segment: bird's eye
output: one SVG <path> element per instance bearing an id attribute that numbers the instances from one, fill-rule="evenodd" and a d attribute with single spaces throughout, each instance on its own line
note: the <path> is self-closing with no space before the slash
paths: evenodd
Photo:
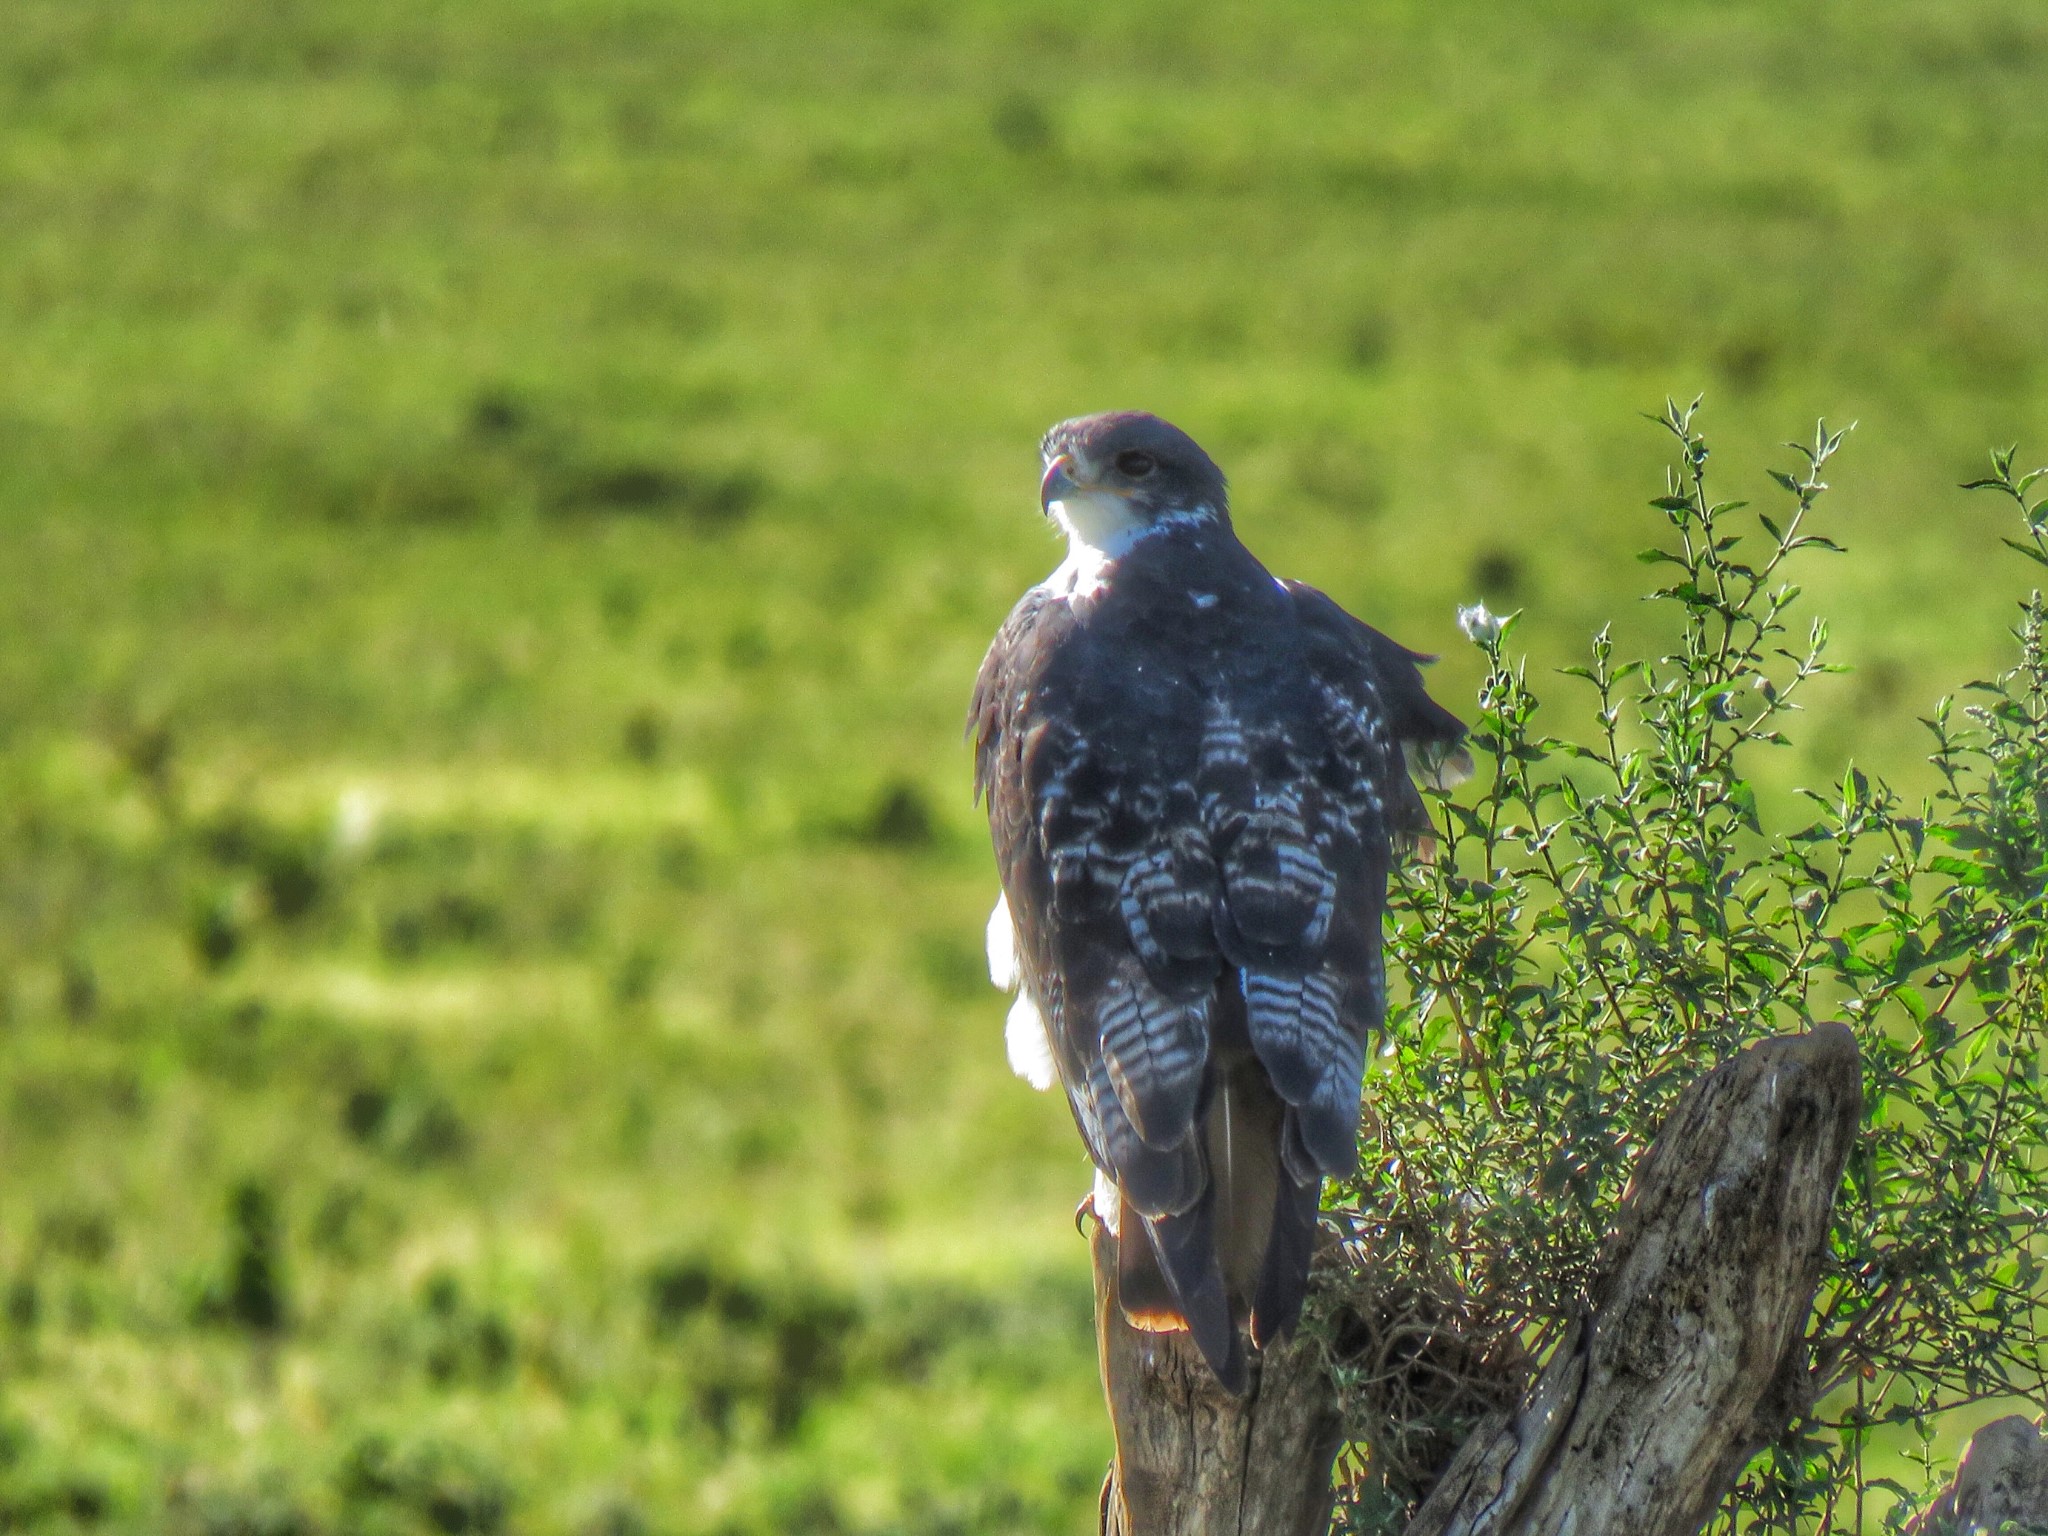
<path id="1" fill-rule="evenodd" d="M 1119 454 L 1115 461 L 1118 471 L 1128 478 L 1141 479 L 1151 474 L 1156 466 L 1156 460 L 1148 453 L 1137 450 L 1130 450 Z"/>

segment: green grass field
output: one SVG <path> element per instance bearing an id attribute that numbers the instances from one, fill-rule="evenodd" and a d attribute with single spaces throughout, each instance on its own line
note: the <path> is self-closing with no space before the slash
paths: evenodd
<path id="1" fill-rule="evenodd" d="M 1811 584 L 1845 661 L 1778 786 L 1859 760 L 1912 781 L 1919 711 L 1996 660 L 2019 574 L 1995 556 L 1999 510 L 1955 491 L 1994 441 L 2048 446 L 2047 14 L 2024 0 L 1736 4 L 835 4 L 13 0 L 0 47 L 0 1529 L 211 1532 L 984 1533 L 1088 1529 L 1108 1442 L 1094 1379 L 1084 1251 L 1066 1219 L 1085 1172 L 1065 1111 L 1009 1078 L 978 948 L 993 881 L 958 733 L 975 663 L 1011 600 L 1059 558 L 1034 504 L 1037 433 L 1080 410 L 1142 404 L 1180 421 L 1230 470 L 1248 542 L 1444 663 L 1435 686 L 1460 703 L 1478 674 L 1451 621 L 1461 600 L 1521 608 L 1538 663 L 1562 662 L 1606 618 L 1635 633 L 1663 442 L 1635 413 L 1704 389 L 1730 495 L 1764 495 L 1776 440 L 1858 418 L 1823 529 L 1851 547 Z"/>

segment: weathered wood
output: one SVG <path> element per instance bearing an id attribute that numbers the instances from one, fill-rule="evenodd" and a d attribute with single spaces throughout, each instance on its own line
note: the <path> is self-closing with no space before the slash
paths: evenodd
<path id="1" fill-rule="evenodd" d="M 2025 1530 L 2048 1529 L 2048 1439 L 2025 1417 L 2013 1415 L 1984 1426 L 1972 1439 L 1953 1480 L 1932 1505 L 1905 1527 L 1909 1536 L 1973 1536 L 1982 1532 L 2000 1532 L 2009 1522 Z"/>
<path id="2" fill-rule="evenodd" d="M 1838 1186 L 1860 1117 L 1860 1059 L 1850 1031 L 1831 1025 L 1749 1047 L 1694 1084 L 1681 1098 L 1627 1190 L 1584 1313 L 1514 1414 L 1481 1426 L 1465 1444 L 1410 1527 L 1408 1536 L 1686 1536 L 1700 1529 L 1750 1457 L 1805 1406 L 1810 1382 L 1803 1341 Z"/>
<path id="3" fill-rule="evenodd" d="M 1223 1391 L 1186 1335 L 1141 1332 L 1128 1326 L 1117 1303 L 1115 1241 L 1098 1226 L 1091 1243 L 1096 1282 L 1099 1359 L 1116 1438 L 1116 1457 L 1102 1491 L 1102 1536 L 1322 1536 L 1328 1527 L 1333 1499 L 1331 1469 L 1341 1441 L 1341 1418 L 1317 1348 L 1303 1338 L 1253 1359 L 1251 1387 L 1241 1400 Z"/>
<path id="4" fill-rule="evenodd" d="M 1750 1457 L 1808 1405 L 1812 1380 L 1803 1341 L 1839 1182 L 1861 1115 L 1859 1054 L 1850 1031 L 1834 1024 L 1749 1047 L 1696 1082 L 1680 1099 L 1626 1191 L 1585 1308 L 1515 1412 L 1491 1417 L 1468 1438 L 1410 1527 L 1408 1536 L 1688 1536 L 1700 1529 Z M 1301 1341 L 1254 1362 L 1253 1388 L 1241 1401 L 1220 1390 L 1186 1337 L 1133 1331 L 1116 1306 L 1114 1244 L 1099 1230 L 1094 1239 L 1099 1354 L 1118 1447 L 1101 1503 L 1103 1536 L 1322 1536 L 1330 1520 L 1330 1471 L 1342 1432 L 1333 1394 L 1314 1347 Z"/>

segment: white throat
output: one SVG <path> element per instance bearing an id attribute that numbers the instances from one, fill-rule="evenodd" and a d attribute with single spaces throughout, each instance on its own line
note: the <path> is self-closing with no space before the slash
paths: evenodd
<path id="1" fill-rule="evenodd" d="M 1047 509 L 1068 536 L 1068 555 L 1044 584 L 1054 595 L 1071 598 L 1087 596 L 1103 588 L 1115 563 L 1141 540 L 1171 528 L 1213 520 L 1214 512 L 1205 506 L 1146 522 L 1135 515 L 1124 497 L 1105 491 L 1079 491 L 1049 504 Z"/>

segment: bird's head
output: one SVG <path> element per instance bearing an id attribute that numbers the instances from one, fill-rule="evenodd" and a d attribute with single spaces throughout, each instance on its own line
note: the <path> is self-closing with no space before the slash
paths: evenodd
<path id="1" fill-rule="evenodd" d="M 1145 412 L 1106 412 L 1065 421 L 1048 430 L 1040 444 L 1044 469 L 1040 500 L 1046 515 L 1056 519 L 1074 541 L 1105 550 L 1158 526 L 1183 521 L 1228 522 L 1227 486 L 1222 472 L 1195 441 L 1170 423 Z"/>

